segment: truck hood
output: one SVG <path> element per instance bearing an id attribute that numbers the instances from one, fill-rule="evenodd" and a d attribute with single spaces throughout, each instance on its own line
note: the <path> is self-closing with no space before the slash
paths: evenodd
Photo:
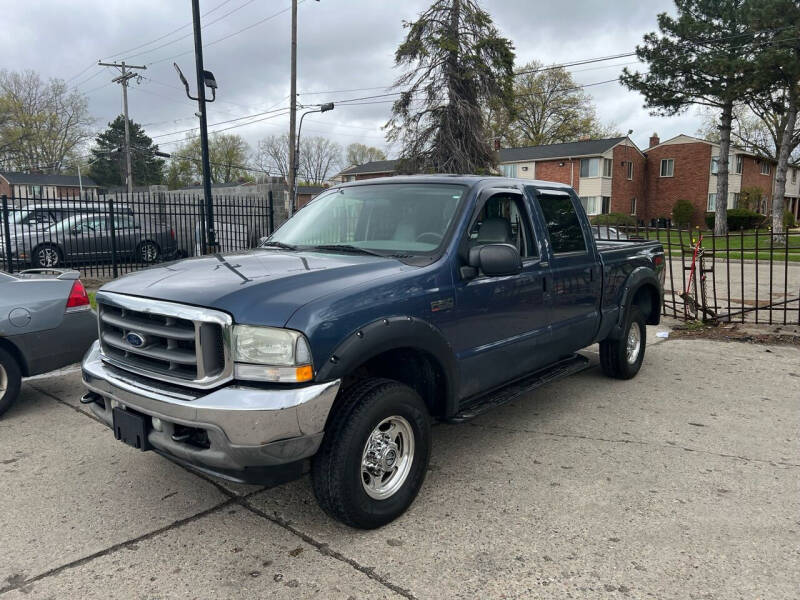
<path id="1" fill-rule="evenodd" d="M 100 290 L 218 309 L 230 313 L 237 323 L 282 327 L 298 308 L 325 295 L 375 279 L 413 268 L 395 259 L 352 254 L 309 252 L 293 252 L 268 249 L 188 259 L 129 274 L 105 285 Z"/>

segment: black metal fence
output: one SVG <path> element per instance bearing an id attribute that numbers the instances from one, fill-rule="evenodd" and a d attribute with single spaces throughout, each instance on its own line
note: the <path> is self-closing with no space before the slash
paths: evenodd
<path id="1" fill-rule="evenodd" d="M 709 231 L 693 230 L 668 227 L 658 228 L 604 224 L 593 226 L 596 238 L 603 240 L 643 239 L 660 241 L 664 246 L 666 261 L 666 275 L 663 314 L 675 318 L 708 322 L 746 322 L 800 325 L 800 230 L 791 230 L 782 234 L 773 234 L 770 229 L 738 230 L 719 237 Z"/>
<path id="2" fill-rule="evenodd" d="M 0 250 L 2 269 L 11 272 L 29 268 L 48 268 L 67 267 L 79 269 L 84 277 L 106 279 L 177 258 L 206 254 L 206 206 L 202 195 L 156 192 L 148 193 L 105 195 L 89 200 L 66 197 L 2 197 L 2 222 Z M 213 200 L 216 236 L 220 251 L 227 252 L 255 247 L 261 237 L 268 235 L 276 228 L 272 193 L 267 196 L 216 195 Z"/>

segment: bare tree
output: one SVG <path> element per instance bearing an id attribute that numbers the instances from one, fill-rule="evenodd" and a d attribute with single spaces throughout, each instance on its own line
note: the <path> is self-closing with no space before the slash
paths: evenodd
<path id="1" fill-rule="evenodd" d="M 613 127 L 604 127 L 597 118 L 592 98 L 576 84 L 571 74 L 563 67 L 544 67 L 539 61 L 532 61 L 517 70 L 514 86 L 514 99 L 510 110 L 497 102 L 488 108 L 486 116 L 493 138 L 498 139 L 505 146 L 540 145 L 574 141 L 584 137 L 600 138 L 614 136 Z"/>
<path id="2" fill-rule="evenodd" d="M 340 145 L 324 137 L 304 138 L 301 142 L 299 167 L 300 177 L 311 184 L 319 185 L 328 179 L 334 169 L 340 165 L 342 160 L 342 150 Z"/>
<path id="3" fill-rule="evenodd" d="M 380 149 L 360 143 L 356 142 L 348 145 L 346 149 L 346 157 L 344 162 L 344 166 L 360 165 L 369 162 L 382 160 L 386 160 L 386 154 Z"/>
<path id="4" fill-rule="evenodd" d="M 288 181 L 289 161 L 289 145 L 288 134 L 278 135 L 274 134 L 259 141 L 257 147 L 255 158 L 256 165 L 261 169 L 270 173 L 277 172 L 284 180 Z"/>
<path id="5" fill-rule="evenodd" d="M 93 120 L 89 114 L 87 98 L 82 94 L 67 87 L 63 80 L 51 79 L 45 82 L 35 71 L 17 72 L 2 70 L 0 74 L 0 144 L 7 167 L 19 169 L 36 169 L 48 172 L 57 173 L 61 171 L 68 156 L 90 139 Z"/>

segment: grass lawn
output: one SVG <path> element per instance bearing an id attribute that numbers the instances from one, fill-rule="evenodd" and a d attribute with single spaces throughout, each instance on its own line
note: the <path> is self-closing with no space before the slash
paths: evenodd
<path id="1" fill-rule="evenodd" d="M 687 249 L 695 244 L 701 232 L 703 236 L 702 247 L 707 250 L 714 250 L 718 253 L 716 259 L 724 261 L 727 255 L 732 259 L 739 259 L 754 260 L 756 256 L 755 247 L 758 242 L 758 259 L 769 261 L 770 255 L 769 249 L 770 237 L 768 230 L 760 229 L 757 236 L 754 230 L 746 230 L 742 232 L 731 232 L 727 238 L 712 238 L 710 231 L 678 232 L 674 230 L 659 229 L 646 231 L 640 227 L 638 235 L 662 242 L 667 252 L 673 256 L 680 257 L 681 242 Z M 787 254 L 789 262 L 800 262 L 800 230 L 790 231 L 788 248 L 776 244 L 773 248 L 773 261 L 782 261 Z M 629 235 L 637 236 L 636 230 L 630 230 Z"/>
<path id="2" fill-rule="evenodd" d="M 97 291 L 88 291 L 87 294 L 89 298 L 90 304 L 92 309 L 95 310 L 97 309 L 96 298 L 95 300 L 96 292 Z"/>

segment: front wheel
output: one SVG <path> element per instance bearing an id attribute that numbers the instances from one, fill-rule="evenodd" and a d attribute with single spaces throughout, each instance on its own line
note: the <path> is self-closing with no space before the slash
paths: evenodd
<path id="1" fill-rule="evenodd" d="M 33 263 L 35 268 L 54 268 L 60 266 L 63 261 L 61 252 L 57 247 L 49 244 L 43 244 L 35 249 L 32 254 Z"/>
<path id="2" fill-rule="evenodd" d="M 424 480 L 430 454 L 430 424 L 426 405 L 413 389 L 394 380 L 371 378 L 362 381 L 345 390 L 331 417 L 320 449 L 312 463 L 312 476 L 314 492 L 321 507 L 332 517 L 352 527 L 370 530 L 387 524 L 402 514 L 414 500 Z"/>
<path id="3" fill-rule="evenodd" d="M 644 317 L 638 307 L 632 305 L 627 312 L 623 328 L 623 335 L 618 339 L 600 341 L 600 356 L 602 370 L 607 376 L 622 379 L 631 379 L 637 374 L 641 367 L 645 353 L 646 337 L 646 325 Z"/>

